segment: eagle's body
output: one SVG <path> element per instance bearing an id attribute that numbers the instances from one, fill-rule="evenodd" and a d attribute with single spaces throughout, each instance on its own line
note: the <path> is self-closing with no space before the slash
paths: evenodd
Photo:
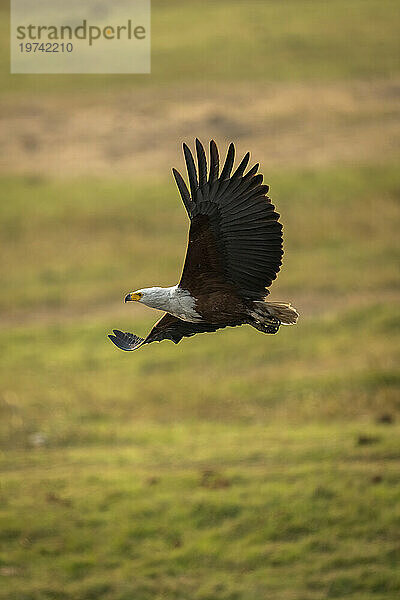
<path id="1" fill-rule="evenodd" d="M 220 174 L 218 151 L 214 142 L 210 141 L 210 166 L 208 174 L 205 152 L 200 142 L 196 140 L 198 167 L 197 173 L 192 154 L 187 146 L 183 145 L 189 179 L 190 193 L 180 174 L 174 168 L 173 172 L 184 204 L 191 221 L 187 252 L 180 283 L 167 288 L 155 287 L 141 289 L 127 295 L 125 301 L 137 301 L 166 313 L 154 327 L 145 339 L 117 330 L 109 338 L 122 350 L 133 350 L 146 343 L 168 339 L 177 343 L 184 337 L 189 337 L 198 333 L 215 331 L 220 328 L 248 324 L 265 333 L 277 333 L 281 324 L 294 324 L 299 314 L 289 304 L 266 302 L 265 298 L 269 293 L 268 289 L 280 269 L 283 252 L 282 245 L 282 227 L 278 220 L 279 216 L 267 195 L 268 186 L 262 184 L 262 175 L 256 175 L 258 164 L 244 174 L 249 158 L 248 152 L 233 174 L 234 146 L 230 145 L 225 163 Z"/>

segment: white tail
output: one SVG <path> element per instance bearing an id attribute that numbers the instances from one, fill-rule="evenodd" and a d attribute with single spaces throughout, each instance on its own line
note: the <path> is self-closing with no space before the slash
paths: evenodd
<path id="1" fill-rule="evenodd" d="M 254 301 L 253 305 L 255 312 L 254 316 L 264 318 L 268 316 L 273 317 L 279 320 L 281 324 L 286 325 L 296 324 L 299 315 L 295 308 L 287 303 Z"/>
<path id="2" fill-rule="evenodd" d="M 271 314 L 278 319 L 282 324 L 287 325 L 291 325 L 296 323 L 299 315 L 295 308 L 290 305 L 290 304 L 274 302 L 265 302 Z"/>

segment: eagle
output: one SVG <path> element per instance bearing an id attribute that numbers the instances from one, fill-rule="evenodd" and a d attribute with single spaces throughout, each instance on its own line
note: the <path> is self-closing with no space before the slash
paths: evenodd
<path id="1" fill-rule="evenodd" d="M 257 174 L 259 163 L 246 171 L 251 155 L 247 153 L 233 172 L 236 148 L 232 142 L 229 146 L 225 161 L 220 172 L 219 155 L 216 143 L 211 139 L 209 149 L 209 168 L 203 144 L 196 138 L 197 170 L 192 152 L 184 142 L 183 151 L 187 169 L 189 189 L 180 173 L 175 169 L 171 169 L 190 222 L 186 256 L 179 284 L 169 287 L 154 287 L 138 289 L 125 295 L 124 302 L 136 302 L 166 312 L 145 338 L 115 329 L 109 337 L 116 346 L 125 351 L 133 351 L 146 344 L 166 339 L 178 344 L 183 337 L 191 337 L 198 333 L 214 332 L 222 328 L 247 324 L 266 334 L 276 334 L 281 326 L 297 323 L 298 313 L 290 304 L 266 301 L 270 286 L 276 278 L 282 264 L 283 248 L 282 226 L 275 208 L 267 194 L 270 186 L 263 184 L 263 175 Z"/>

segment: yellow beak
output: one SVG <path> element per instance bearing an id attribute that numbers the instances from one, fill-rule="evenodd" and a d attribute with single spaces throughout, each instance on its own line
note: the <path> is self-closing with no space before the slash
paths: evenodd
<path id="1" fill-rule="evenodd" d="M 128 293 L 125 297 L 124 301 L 125 303 L 131 301 L 139 301 L 141 297 L 141 294 L 132 292 L 133 293 Z"/>

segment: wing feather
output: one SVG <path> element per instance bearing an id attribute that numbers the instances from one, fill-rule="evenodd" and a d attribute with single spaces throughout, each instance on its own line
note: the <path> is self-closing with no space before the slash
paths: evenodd
<path id="1" fill-rule="evenodd" d="M 221 290 L 224 285 L 232 292 L 232 285 L 240 297 L 252 299 L 262 299 L 269 293 L 267 289 L 276 277 L 281 265 L 283 252 L 282 227 L 278 220 L 279 215 L 267 194 L 270 186 L 263 184 L 263 175 L 258 173 L 259 163 L 255 164 L 245 173 L 251 156 L 247 152 L 232 175 L 236 148 L 230 143 L 222 170 L 219 175 L 219 156 L 216 144 L 211 139 L 209 173 L 207 181 L 207 161 L 203 145 L 196 139 L 197 171 L 191 151 L 185 143 L 183 147 L 188 175 L 190 193 L 182 177 L 174 172 L 176 182 L 191 221 L 187 253 L 179 286 L 189 290 L 194 297 L 213 290 Z"/>
<path id="2" fill-rule="evenodd" d="M 207 179 L 207 163 L 204 148 L 198 139 L 196 139 L 196 150 L 198 162 L 199 180 L 199 184 L 200 188 L 209 189 L 206 187 Z"/>
<path id="3" fill-rule="evenodd" d="M 231 173 L 234 162 L 235 154 L 235 148 L 233 143 L 232 142 L 229 146 L 225 162 L 220 176 L 220 180 L 223 181 L 229 178 Z"/>
<path id="4" fill-rule="evenodd" d="M 197 176 L 196 169 L 192 153 L 186 144 L 183 145 L 184 154 L 187 168 L 190 187 L 192 200 L 195 201 L 196 199 L 196 194 L 199 187 Z"/>
<path id="5" fill-rule="evenodd" d="M 190 214 L 194 204 L 191 199 L 190 194 L 185 182 L 180 174 L 177 170 L 173 168 L 172 171 L 179 191 L 183 202 L 188 214 Z"/>
<path id="6" fill-rule="evenodd" d="M 114 335 L 108 335 L 111 341 L 119 348 L 125 351 L 131 351 L 136 349 L 145 343 L 145 339 L 128 332 L 123 332 L 117 329 L 113 330 Z"/>
<path id="7" fill-rule="evenodd" d="M 210 185 L 218 180 L 219 170 L 219 156 L 217 147 L 213 139 L 210 142 L 210 165 L 209 178 L 208 183 Z"/>
<path id="8" fill-rule="evenodd" d="M 232 176 L 232 180 L 242 178 L 242 176 L 248 164 L 250 158 L 250 154 L 248 151 L 246 154 Z"/>

